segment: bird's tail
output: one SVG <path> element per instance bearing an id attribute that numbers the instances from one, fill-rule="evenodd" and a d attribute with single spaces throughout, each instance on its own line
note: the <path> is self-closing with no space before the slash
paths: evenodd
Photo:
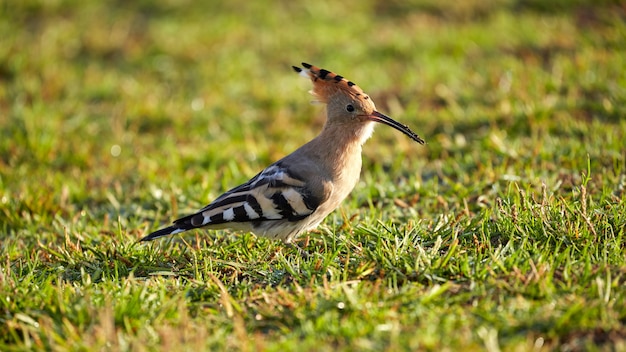
<path id="1" fill-rule="evenodd" d="M 200 212 L 183 217 L 174 221 L 174 224 L 168 227 L 155 231 L 144 237 L 139 242 L 148 241 L 164 236 L 172 235 L 190 230 L 203 227 L 209 224 L 205 217 L 202 212 Z"/>
<path id="2" fill-rule="evenodd" d="M 140 242 L 153 240 L 160 237 L 165 236 L 171 235 L 183 232 L 188 230 L 188 228 L 184 228 L 184 224 L 176 224 L 156 231 L 151 233 L 148 235 L 140 239 Z"/>

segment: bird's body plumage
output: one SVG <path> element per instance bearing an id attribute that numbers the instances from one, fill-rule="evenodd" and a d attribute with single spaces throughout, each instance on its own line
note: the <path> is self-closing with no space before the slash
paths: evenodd
<path id="1" fill-rule="evenodd" d="M 257 235 L 281 240 L 288 244 L 300 234 L 314 228 L 347 197 L 358 181 L 361 168 L 361 146 L 372 134 L 374 122 L 380 122 L 400 130 L 416 141 L 423 144 L 423 140 L 407 127 L 376 111 L 373 101 L 355 84 L 331 72 L 303 63 L 304 69 L 294 66 L 294 70 L 314 82 L 311 93 L 320 101 L 327 104 L 327 120 L 321 133 L 315 138 L 284 158 L 272 164 L 247 182 L 226 192 L 198 212 L 176 220 L 173 225 L 152 233 L 140 240 L 144 241 L 201 227 L 216 229 L 228 228 L 241 231 L 253 232 Z"/>

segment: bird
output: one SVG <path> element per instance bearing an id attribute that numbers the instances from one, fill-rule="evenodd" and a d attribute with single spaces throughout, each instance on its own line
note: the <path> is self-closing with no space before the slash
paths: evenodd
<path id="1" fill-rule="evenodd" d="M 199 228 L 216 229 L 228 229 L 253 233 L 257 236 L 280 240 L 289 245 L 300 235 L 316 228 L 326 216 L 336 209 L 355 187 L 359 179 L 362 165 L 362 145 L 371 137 L 376 122 L 400 131 L 416 142 L 423 145 L 425 141 L 407 126 L 378 111 L 372 99 L 355 83 L 335 73 L 303 62 L 302 67 L 292 66 L 294 71 L 312 82 L 313 88 L 310 92 L 317 101 L 326 104 L 326 120 L 319 135 L 290 154 L 270 165 L 247 182 L 229 190 L 198 211 L 174 221 L 172 225 L 151 233 L 139 240 L 148 241 L 164 236 L 172 235 Z"/>

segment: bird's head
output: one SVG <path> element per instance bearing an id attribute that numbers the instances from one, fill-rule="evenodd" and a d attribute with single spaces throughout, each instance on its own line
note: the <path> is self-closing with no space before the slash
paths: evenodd
<path id="1" fill-rule="evenodd" d="M 328 122 L 335 123 L 365 123 L 371 121 L 378 122 L 392 127 L 402 132 L 418 143 L 424 144 L 424 140 L 406 126 L 377 111 L 374 103 L 370 97 L 358 86 L 353 82 L 346 79 L 341 76 L 329 71 L 306 63 L 302 63 L 303 68 L 293 66 L 294 70 L 301 75 L 311 80 L 313 84 L 313 89 L 309 92 L 319 101 L 327 104 L 328 118 L 335 120 Z"/>

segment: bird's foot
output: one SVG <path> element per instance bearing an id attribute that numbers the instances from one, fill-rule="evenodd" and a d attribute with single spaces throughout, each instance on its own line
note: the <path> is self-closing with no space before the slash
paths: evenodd
<path id="1" fill-rule="evenodd" d="M 305 260 L 310 258 L 311 257 L 310 253 L 302 248 L 298 245 L 293 243 L 289 243 L 288 242 L 287 247 L 297 250 L 300 256 Z"/>

